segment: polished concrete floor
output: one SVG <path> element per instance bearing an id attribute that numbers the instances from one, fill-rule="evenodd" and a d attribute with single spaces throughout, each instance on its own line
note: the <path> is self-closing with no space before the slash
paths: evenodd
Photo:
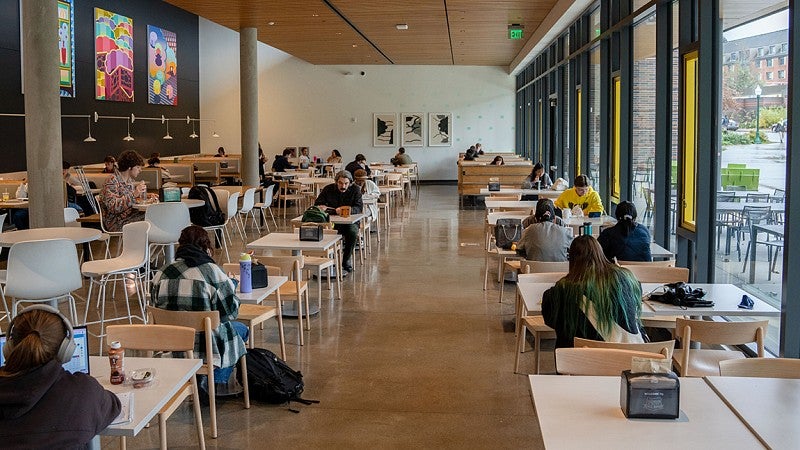
<path id="1" fill-rule="evenodd" d="M 324 298 L 321 313 L 312 318 L 311 331 L 306 331 L 305 346 L 299 347 L 296 321 L 286 320 L 287 362 L 304 373 L 305 397 L 321 403 L 309 406 L 294 404 L 301 412 L 295 415 L 284 406 L 255 403 L 246 411 L 238 398 L 225 399 L 218 403 L 219 439 L 206 438 L 208 448 L 542 448 L 542 440 L 530 396 L 527 376 L 514 374 L 513 289 L 509 284 L 504 302 L 498 303 L 498 283 L 490 283 L 490 290 L 483 291 L 483 211 L 459 211 L 456 186 L 422 186 L 418 197 L 404 208 L 399 208 L 380 246 L 374 245 L 368 261 L 343 281 L 343 299 Z M 168 422 L 169 443 L 171 448 L 193 448 L 198 445 L 188 401 Z M 158 428 L 156 424 L 128 442 L 130 448 L 158 448 Z M 277 326 L 270 322 L 263 332 L 256 331 L 256 345 L 278 352 Z M 545 373 L 553 371 L 552 352 L 545 352 L 542 366 Z M 531 370 L 531 353 L 523 355 L 522 371 Z M 103 438 L 104 447 L 116 448 L 117 439 Z M 316 301 L 316 284 L 311 284 L 311 300 Z M 203 407 L 204 423 L 208 427 L 208 409 Z"/>

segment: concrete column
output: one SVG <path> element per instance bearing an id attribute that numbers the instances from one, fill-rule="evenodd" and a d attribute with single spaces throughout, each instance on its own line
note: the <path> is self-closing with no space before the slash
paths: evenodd
<path id="1" fill-rule="evenodd" d="M 242 157 L 241 172 L 243 184 L 254 186 L 259 184 L 258 163 L 258 72 L 257 49 L 257 28 L 243 28 L 240 32 L 240 97 L 241 119 L 241 151 Z"/>
<path id="2" fill-rule="evenodd" d="M 51 0 L 26 0 L 21 2 L 22 11 L 23 45 L 23 72 L 25 92 L 24 98 L 26 141 L 26 159 L 28 172 L 30 205 L 29 210 L 31 227 L 64 226 L 63 212 L 65 193 L 64 182 L 61 176 L 62 152 L 61 115 L 59 89 L 58 51 L 55 33 L 57 26 L 57 3 Z M 54 30 L 49 33 L 42 30 Z"/>

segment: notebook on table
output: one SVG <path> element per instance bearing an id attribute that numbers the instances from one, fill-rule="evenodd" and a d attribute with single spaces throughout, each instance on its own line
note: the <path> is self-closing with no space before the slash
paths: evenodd
<path id="1" fill-rule="evenodd" d="M 64 369 L 71 373 L 75 373 L 79 372 L 89 374 L 88 332 L 85 326 L 73 327 L 73 335 L 76 345 L 72 358 L 67 362 L 63 364 Z M 0 366 L 5 365 L 5 359 L 2 353 L 2 349 L 6 342 L 7 338 L 6 334 L 0 334 Z"/>

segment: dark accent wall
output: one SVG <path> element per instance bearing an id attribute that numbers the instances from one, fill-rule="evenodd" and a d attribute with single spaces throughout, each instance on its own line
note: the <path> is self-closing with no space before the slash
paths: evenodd
<path id="1" fill-rule="evenodd" d="M 199 78 L 198 17 L 185 11 L 158 0 L 94 1 L 75 0 L 74 6 L 76 98 L 61 98 L 61 114 L 91 114 L 96 111 L 100 115 L 127 116 L 132 113 L 139 117 L 199 117 Z M 106 154 L 117 155 L 123 150 L 134 149 L 147 158 L 151 152 L 158 152 L 163 156 L 196 153 L 200 151 L 199 139 L 190 139 L 192 126 L 184 121 L 170 121 L 169 128 L 174 140 L 163 140 L 165 126 L 158 121 L 137 121 L 132 124 L 131 133 L 135 140 L 130 142 L 123 141 L 128 123 L 124 120 L 102 120 L 92 124 L 92 134 L 98 141 L 91 143 L 82 142 L 87 135 L 87 118 L 62 118 L 63 159 L 75 164 L 100 163 Z M 94 95 L 95 78 L 94 63 L 94 7 L 131 17 L 134 25 L 134 67 L 135 101 L 131 103 L 95 100 Z M 19 0 L 0 0 L 0 109 L 0 113 L 24 113 L 24 100 L 21 91 L 20 22 Z M 178 82 L 178 106 L 147 104 L 147 25 L 153 25 L 177 33 Z M 26 170 L 24 117 L 0 117 L 0 172 Z M 53 35 L 53 46 L 57 45 L 57 29 L 50 31 Z M 53 61 L 55 71 L 59 62 Z"/>

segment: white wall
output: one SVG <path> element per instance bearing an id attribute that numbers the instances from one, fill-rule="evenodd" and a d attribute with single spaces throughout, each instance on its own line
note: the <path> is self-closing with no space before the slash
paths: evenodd
<path id="1" fill-rule="evenodd" d="M 372 113 L 433 112 L 452 112 L 452 147 L 406 147 L 408 154 L 420 165 L 422 180 L 455 180 L 457 153 L 480 141 L 486 151 L 514 151 L 514 132 L 515 80 L 500 67 L 454 66 L 315 66 L 259 42 L 259 139 L 271 163 L 273 156 L 287 146 L 309 146 L 312 154 L 326 158 L 334 147 L 340 150 L 346 163 L 351 161 L 356 153 L 364 153 L 368 161 L 388 161 L 398 147 L 372 147 Z M 240 153 L 239 50 L 238 33 L 201 18 L 199 28 L 200 64 L 200 117 L 216 120 L 201 123 L 201 148 L 204 153 L 215 153 L 218 146 L 224 146 L 229 153 Z M 221 136 L 218 140 L 210 137 L 214 130 Z"/>

